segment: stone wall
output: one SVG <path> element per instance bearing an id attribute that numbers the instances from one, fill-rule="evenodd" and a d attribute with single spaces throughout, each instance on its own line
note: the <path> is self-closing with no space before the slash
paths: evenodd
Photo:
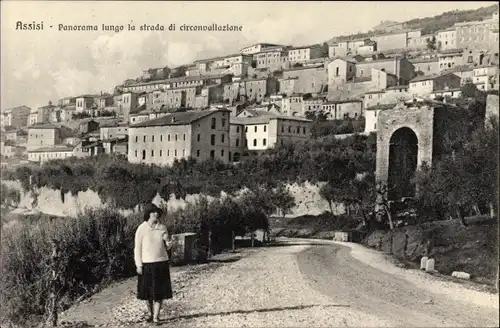
<path id="1" fill-rule="evenodd" d="M 27 210 L 34 210 L 51 215 L 75 217 L 87 208 L 103 208 L 107 206 L 101 199 L 97 192 L 90 190 L 78 192 L 78 194 L 73 195 L 69 192 L 63 195 L 60 191 L 45 187 L 36 190 L 37 196 L 35 197 L 31 192 L 25 192 L 21 191 L 21 201 L 18 207 Z M 321 184 L 317 185 L 306 182 L 302 185 L 296 184 L 287 185 L 287 188 L 295 199 L 296 205 L 287 216 L 317 215 L 330 210 L 328 202 L 321 198 L 319 191 Z M 200 194 L 190 194 L 184 199 L 175 199 L 173 194 L 169 200 L 163 199 L 158 195 L 151 201 L 158 205 L 167 206 L 169 210 L 183 209 L 189 203 L 194 204 L 201 196 Z M 335 214 L 343 213 L 345 209 L 340 205 L 335 205 L 334 210 Z M 20 183 L 1 181 L 3 183 L 21 188 Z M 221 198 L 228 195 L 221 191 Z M 133 211 L 123 211 L 125 215 Z M 210 201 L 214 197 L 208 197 Z"/>
<path id="2" fill-rule="evenodd" d="M 494 283 L 496 278 L 498 263 L 498 244 L 497 223 L 496 219 L 475 224 L 471 224 L 467 227 L 462 227 L 458 221 L 454 220 L 432 222 L 415 226 L 397 228 L 392 231 L 376 230 L 366 237 L 362 243 L 367 246 L 392 255 L 401 260 L 412 262 L 418 264 L 423 256 L 428 256 L 435 259 L 438 272 L 445 274 L 450 274 L 454 271 L 462 271 L 470 273 L 472 277 L 485 282 Z"/>

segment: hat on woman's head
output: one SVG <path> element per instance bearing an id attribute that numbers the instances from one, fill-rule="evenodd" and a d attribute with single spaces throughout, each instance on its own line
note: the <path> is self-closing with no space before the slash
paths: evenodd
<path id="1" fill-rule="evenodd" d="M 149 203 L 145 205 L 144 210 L 144 221 L 149 220 L 150 214 L 155 212 L 158 213 L 158 216 L 161 216 L 163 212 L 159 207 L 152 203 Z"/>

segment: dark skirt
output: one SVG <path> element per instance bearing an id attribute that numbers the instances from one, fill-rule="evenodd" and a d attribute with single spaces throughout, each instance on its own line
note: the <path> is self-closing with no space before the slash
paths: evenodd
<path id="1" fill-rule="evenodd" d="M 142 274 L 138 276 L 137 298 L 141 300 L 154 301 L 160 301 L 166 299 L 171 299 L 173 296 L 169 265 L 169 261 L 163 261 L 165 262 L 143 263 Z"/>

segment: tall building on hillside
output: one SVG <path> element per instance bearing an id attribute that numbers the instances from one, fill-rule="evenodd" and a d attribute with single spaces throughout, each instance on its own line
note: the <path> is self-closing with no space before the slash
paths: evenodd
<path id="1" fill-rule="evenodd" d="M 30 116 L 31 108 L 24 106 L 17 106 L 19 107 L 10 108 L 6 109 L 1 115 L 1 126 L 8 126 L 16 128 L 23 127 L 27 126 L 29 117 Z"/>
<path id="2" fill-rule="evenodd" d="M 129 126 L 128 162 L 161 165 L 171 165 L 176 160 L 193 158 L 199 161 L 210 159 L 217 159 L 228 164 L 231 159 L 229 133 L 229 121 L 230 111 L 222 109 L 196 112 L 177 112 L 155 119 Z"/>
<path id="3" fill-rule="evenodd" d="M 491 46 L 490 42 L 492 37 L 491 36 L 499 27 L 499 23 L 498 14 L 497 14 L 488 19 L 481 21 L 464 22 L 455 24 L 457 43 L 457 48 L 463 48 L 479 50 L 489 50 Z M 498 54 L 498 42 L 496 48 Z"/>

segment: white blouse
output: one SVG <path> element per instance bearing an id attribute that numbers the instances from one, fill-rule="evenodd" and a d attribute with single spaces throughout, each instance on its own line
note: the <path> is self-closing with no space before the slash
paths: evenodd
<path id="1" fill-rule="evenodd" d="M 143 263 L 150 263 L 166 261 L 169 259 L 165 243 L 169 249 L 171 246 L 168 237 L 168 233 L 166 228 L 163 224 L 158 224 L 151 226 L 146 220 L 137 228 L 135 236 L 134 259 L 137 267 L 141 267 Z"/>

